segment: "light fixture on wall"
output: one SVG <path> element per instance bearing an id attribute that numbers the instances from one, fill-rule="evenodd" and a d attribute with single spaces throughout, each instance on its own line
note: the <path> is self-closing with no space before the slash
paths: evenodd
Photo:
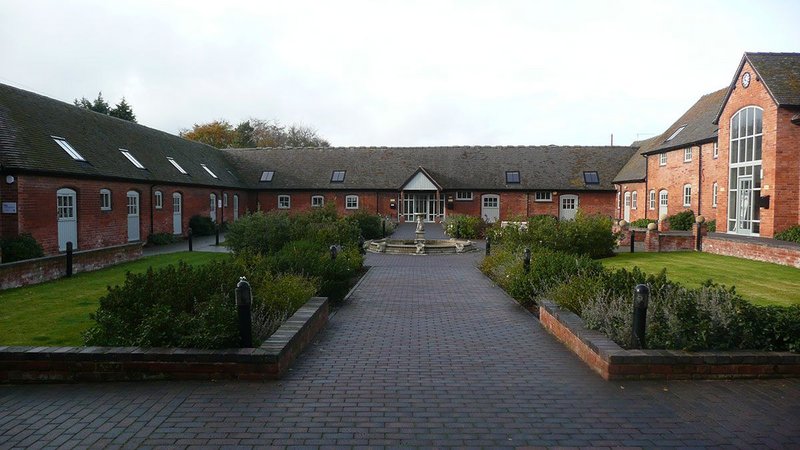
<path id="1" fill-rule="evenodd" d="M 15 177 L 12 175 L 7 175 L 5 179 L 6 183 L 9 184 L 13 184 L 15 181 Z"/>

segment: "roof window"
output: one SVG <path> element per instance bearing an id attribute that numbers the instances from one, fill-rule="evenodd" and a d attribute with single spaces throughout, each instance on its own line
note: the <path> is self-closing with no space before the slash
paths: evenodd
<path id="1" fill-rule="evenodd" d="M 684 129 L 686 128 L 686 125 L 684 125 L 680 127 L 675 131 L 671 134 L 669 138 L 667 138 L 665 142 L 671 141 L 673 139 Z"/>
<path id="2" fill-rule="evenodd" d="M 212 171 L 208 168 L 206 164 L 201 164 L 202 168 L 210 175 L 214 178 L 218 180 L 218 176 Z"/>
<path id="3" fill-rule="evenodd" d="M 75 160 L 80 161 L 86 161 L 86 159 L 69 144 L 64 138 L 53 136 L 51 136 L 57 144 Z"/>
<path id="4" fill-rule="evenodd" d="M 333 171 L 332 174 L 331 178 L 331 182 L 337 182 L 339 183 L 344 182 L 346 173 L 346 171 Z"/>
<path id="5" fill-rule="evenodd" d="M 168 161 L 181 173 L 185 175 L 187 175 L 188 174 L 185 169 L 183 169 L 175 159 L 171 157 L 167 157 Z"/>
<path id="6" fill-rule="evenodd" d="M 263 171 L 261 175 L 260 180 L 262 182 L 271 182 L 273 179 L 275 171 Z"/>
<path id="7" fill-rule="evenodd" d="M 520 172 L 518 171 L 506 171 L 506 183 L 509 184 L 519 184 L 520 182 Z"/>
<path id="8" fill-rule="evenodd" d="M 136 167 L 140 169 L 145 169 L 145 168 L 129 151 L 124 149 L 120 149 L 121 153 Z"/>
<path id="9" fill-rule="evenodd" d="M 598 172 L 594 171 L 584 171 L 583 174 L 585 184 L 599 184 L 600 182 Z"/>

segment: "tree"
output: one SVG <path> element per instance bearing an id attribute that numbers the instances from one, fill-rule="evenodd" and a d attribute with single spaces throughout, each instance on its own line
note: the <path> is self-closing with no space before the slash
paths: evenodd
<path id="1" fill-rule="evenodd" d="M 232 147 L 241 148 L 248 148 L 255 147 L 254 134 L 254 129 L 249 120 L 240 123 L 235 130 L 236 135 L 235 140 Z"/>
<path id="2" fill-rule="evenodd" d="M 200 142 L 219 148 L 225 148 L 232 147 L 237 140 L 237 136 L 236 132 L 230 123 L 223 119 L 219 119 L 205 124 L 194 124 L 191 130 L 185 129 L 180 131 L 180 136 L 192 140 Z"/>
<path id="3" fill-rule="evenodd" d="M 326 140 L 318 135 L 316 129 L 307 126 L 292 124 L 286 132 L 286 146 L 293 147 L 329 147 L 330 143 Z"/>
<path id="4" fill-rule="evenodd" d="M 129 105 L 126 100 L 124 96 L 121 101 L 115 105 L 115 107 L 110 110 L 108 114 L 114 117 L 136 123 L 136 118 L 130 105 Z"/>
<path id="5" fill-rule="evenodd" d="M 83 97 L 79 100 L 75 98 L 74 103 L 77 106 L 92 110 L 93 111 L 104 114 L 109 114 L 109 105 L 102 96 L 102 92 L 100 91 L 97 97 L 93 102 Z"/>

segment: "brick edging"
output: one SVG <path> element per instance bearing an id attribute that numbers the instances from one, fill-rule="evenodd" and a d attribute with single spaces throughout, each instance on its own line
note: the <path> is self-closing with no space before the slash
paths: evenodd
<path id="1" fill-rule="evenodd" d="M 785 352 L 738 351 L 714 352 L 693 352 L 666 350 L 625 350 L 598 331 L 590 330 L 586 328 L 582 319 L 570 311 L 563 310 L 553 303 L 545 300 L 539 302 L 540 323 L 545 328 L 589 366 L 593 370 L 606 380 L 641 379 L 691 379 L 800 377 L 800 354 Z"/>
<path id="2" fill-rule="evenodd" d="M 94 381 L 113 381 L 181 379 L 236 379 L 255 380 L 278 379 L 284 375 L 293 362 L 327 323 L 329 315 L 329 306 L 327 298 L 313 297 L 303 306 L 258 348 L 241 348 L 214 350 L 175 348 L 103 347 L 20 347 L 0 346 L 0 383 L 28 383 Z"/>

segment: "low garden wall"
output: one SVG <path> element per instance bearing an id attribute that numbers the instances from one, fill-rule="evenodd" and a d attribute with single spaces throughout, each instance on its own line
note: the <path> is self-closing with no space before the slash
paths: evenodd
<path id="1" fill-rule="evenodd" d="M 66 254 L 56 255 L 14 262 L 10 263 L 0 264 L 0 289 L 6 289 L 40 283 L 64 277 L 66 273 Z M 77 273 L 90 271 L 121 263 L 138 259 L 142 257 L 142 242 L 91 250 L 73 252 L 73 273 Z"/>
<path id="2" fill-rule="evenodd" d="M 780 264 L 800 268 L 800 244 L 772 239 L 748 237 L 742 237 L 720 233 L 711 233 L 703 238 L 702 247 L 703 252 Z"/>
<path id="3" fill-rule="evenodd" d="M 263 380 L 281 378 L 301 352 L 310 344 L 318 332 L 326 325 L 329 315 L 328 298 L 314 297 L 303 306 L 269 338 L 258 348 L 245 348 L 214 350 L 171 348 L 104 347 L 0 347 L 0 383 L 103 381 L 213 379 Z"/>
<path id="4" fill-rule="evenodd" d="M 644 379 L 692 379 L 800 377 L 800 354 L 780 352 L 738 351 L 712 352 L 691 352 L 668 350 L 625 350 L 600 332 L 587 329 L 580 317 L 547 301 L 541 301 L 539 308 L 539 321 L 546 329 L 584 361 L 594 371 L 607 380 Z"/>

